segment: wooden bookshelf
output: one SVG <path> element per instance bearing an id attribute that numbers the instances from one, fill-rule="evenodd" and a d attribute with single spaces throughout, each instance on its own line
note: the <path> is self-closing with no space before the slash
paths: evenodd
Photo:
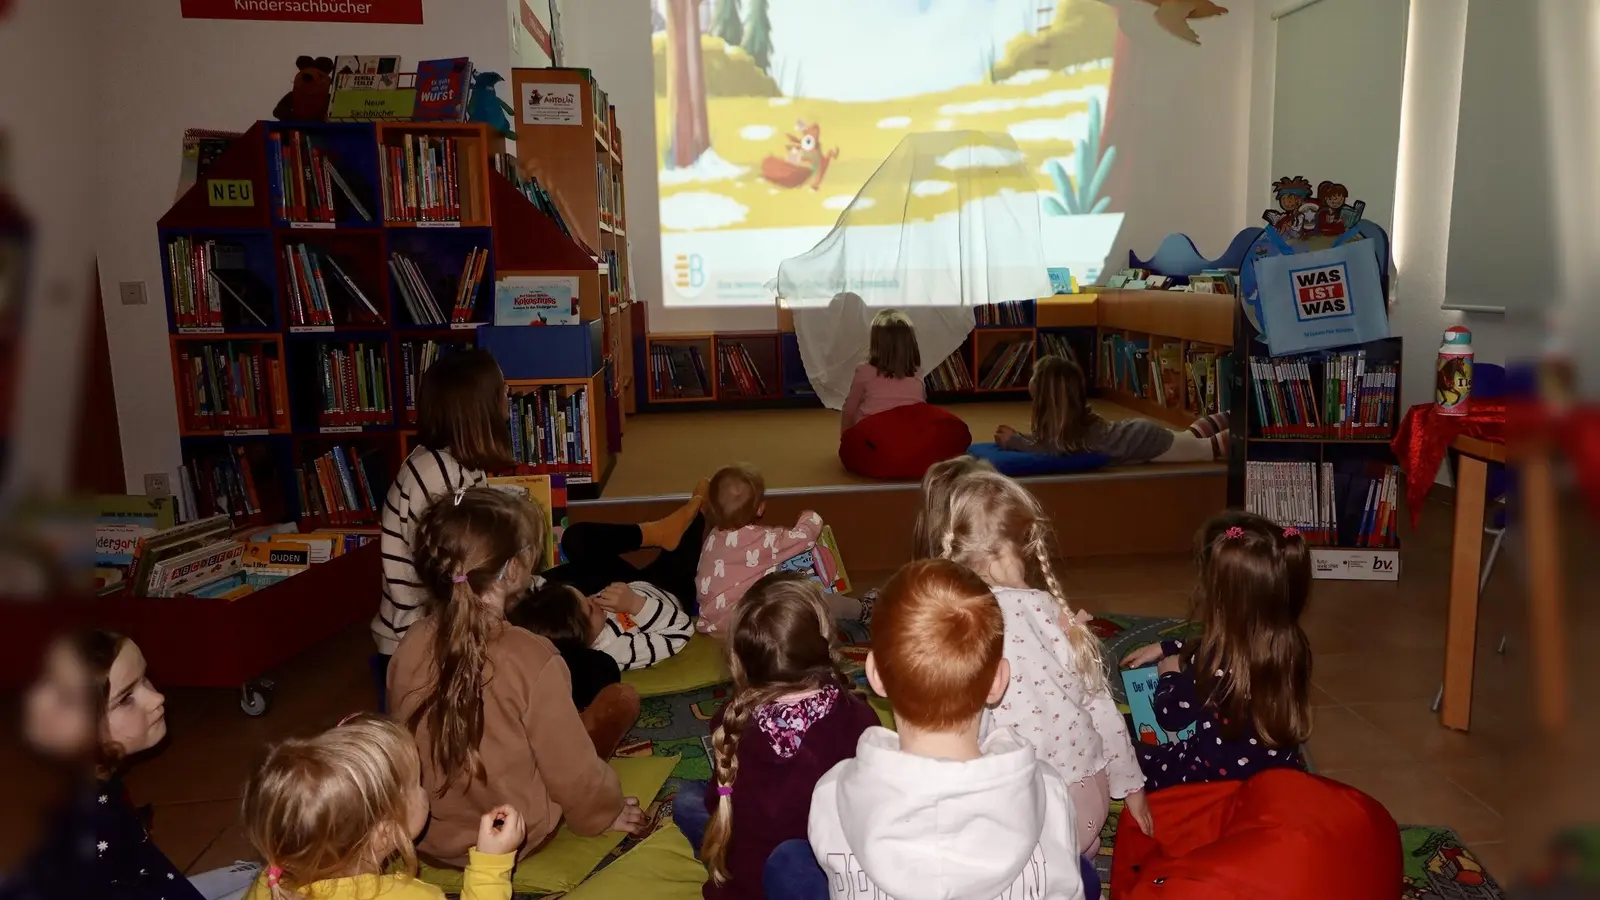
<path id="1" fill-rule="evenodd" d="M 157 223 L 185 476 L 202 478 L 255 501 L 229 505 L 240 526 L 295 519 L 303 528 L 376 528 L 376 509 L 414 440 L 418 348 L 480 346 L 493 316 L 495 279 L 506 274 L 567 272 L 589 279 L 581 296 L 592 319 L 604 314 L 606 293 L 597 261 L 494 169 L 505 142 L 485 126 L 467 123 L 258 123 L 235 141 Z M 591 369 L 521 384 L 560 383 L 564 392 L 588 390 L 585 464 L 566 473 L 580 494 L 598 494 L 619 446 L 614 417 L 606 415 L 606 371 L 598 359 Z M 454 178 L 437 184 L 441 218 L 403 218 L 384 182 L 388 148 L 404 148 L 409 137 L 412 147 L 433 146 Z M 334 197 L 318 216 L 300 213 L 276 154 L 290 134 L 339 173 L 317 183 Z M 330 510 L 299 484 L 321 459 L 342 454 L 339 490 L 361 502 Z M 324 360 L 335 351 L 364 358 L 344 379 L 349 408 L 344 415 L 325 411 L 331 381 Z M 209 407 L 211 393 L 236 399 L 259 386 L 266 402 L 221 416 Z M 419 320 L 406 296 L 420 284 L 430 292 L 442 316 Z M 195 360 L 207 352 L 245 361 L 223 374 L 215 359 L 209 373 Z M 327 315 L 308 320 L 311 283 Z M 392 263 L 397 253 L 414 263 L 413 274 L 400 274 Z M 497 356 L 508 373 L 527 359 Z M 189 486 L 198 501 L 213 492 L 209 482 L 204 491 Z M 199 414 L 202 389 L 211 415 Z"/>

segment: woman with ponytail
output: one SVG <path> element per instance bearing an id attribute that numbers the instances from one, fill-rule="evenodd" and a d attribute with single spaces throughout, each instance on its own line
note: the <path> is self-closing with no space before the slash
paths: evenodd
<path id="1" fill-rule="evenodd" d="M 937 494 L 927 493 L 914 532 L 920 544 L 915 551 L 919 558 L 947 558 L 969 567 L 991 586 L 1005 618 L 1005 657 L 1012 673 L 1010 688 L 983 723 L 986 730 L 1004 725 L 1032 744 L 1040 760 L 1053 766 L 1067 783 L 1079 827 L 1079 850 L 1090 858 L 1099 851 L 1099 835 L 1113 797 L 1125 797 L 1130 811 L 1146 835 L 1154 829 L 1143 788 L 1145 783 L 1125 722 L 1111 695 L 1097 637 L 1087 627 L 1088 613 L 1071 611 L 1052 562 L 1053 542 L 1051 525 L 1037 499 L 1021 484 L 994 471 L 970 468 L 947 481 L 932 469 L 924 482 L 941 486 Z"/>
<path id="2" fill-rule="evenodd" d="M 644 823 L 636 798 L 622 798 L 618 777 L 597 753 L 592 730 L 622 732 L 633 722 L 626 710 L 617 709 L 619 722 L 585 723 L 573 703 L 569 670 L 551 641 L 506 622 L 505 607 L 533 584 L 546 534 L 526 501 L 488 486 L 459 490 L 437 501 L 420 519 L 414 548 L 416 573 L 429 595 L 424 617 L 409 629 L 396 650 L 388 676 L 389 706 L 415 737 L 420 756 L 423 784 L 432 796 L 432 821 L 418 849 L 430 859 L 449 866 L 465 866 L 483 810 L 507 802 L 523 812 L 528 838 L 519 859 L 538 848 L 563 819 L 579 835 L 595 835 L 609 830 L 636 831 Z"/>
<path id="3" fill-rule="evenodd" d="M 828 897 L 827 881 L 806 840 L 811 798 L 816 782 L 838 762 L 854 757 L 858 738 L 879 720 L 842 671 L 833 619 L 818 584 L 796 574 L 776 573 L 758 580 L 735 608 L 728 629 L 729 669 L 734 683 L 728 701 L 712 719 L 713 782 L 682 785 L 675 800 L 673 818 L 707 865 L 710 876 L 702 891 L 707 900 Z"/>

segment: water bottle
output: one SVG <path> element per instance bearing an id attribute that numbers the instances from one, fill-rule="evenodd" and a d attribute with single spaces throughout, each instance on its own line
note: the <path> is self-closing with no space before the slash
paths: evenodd
<path id="1" fill-rule="evenodd" d="M 1466 327 L 1456 326 L 1446 330 L 1437 360 L 1435 402 L 1439 415 L 1463 416 L 1468 414 L 1473 370 L 1474 353 L 1471 342 L 1471 333 Z"/>

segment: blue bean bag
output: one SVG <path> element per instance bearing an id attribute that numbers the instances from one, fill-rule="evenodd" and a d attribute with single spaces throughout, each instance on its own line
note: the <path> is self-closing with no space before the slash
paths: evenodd
<path id="1" fill-rule="evenodd" d="M 1078 473 L 1092 471 L 1105 466 L 1110 458 L 1102 454 L 1088 453 L 1061 455 L 1006 450 L 991 442 L 973 444 L 967 451 L 969 455 L 989 462 L 1001 473 L 1015 477 Z"/>

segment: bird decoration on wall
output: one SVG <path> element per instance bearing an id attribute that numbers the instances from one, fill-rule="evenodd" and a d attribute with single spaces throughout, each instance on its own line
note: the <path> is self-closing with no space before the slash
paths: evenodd
<path id="1" fill-rule="evenodd" d="M 1189 19 L 1216 17 L 1227 14 L 1228 10 L 1209 0 L 1143 0 L 1156 7 L 1154 14 L 1157 23 L 1166 31 L 1182 40 L 1198 45 L 1200 44 L 1199 36 L 1189 25 Z"/>

